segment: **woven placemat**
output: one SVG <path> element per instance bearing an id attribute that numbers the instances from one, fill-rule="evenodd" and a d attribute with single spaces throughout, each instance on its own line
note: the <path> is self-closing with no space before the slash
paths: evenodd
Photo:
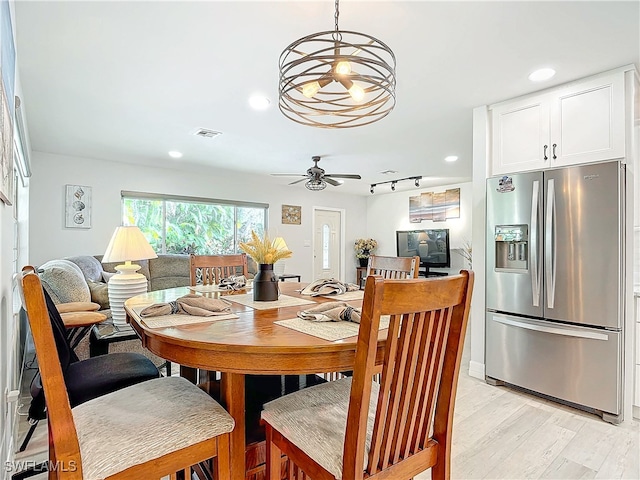
<path id="1" fill-rule="evenodd" d="M 342 322 L 317 322 L 306 320 L 297 317 L 291 319 L 276 321 L 275 324 L 298 331 L 303 333 L 330 341 L 340 340 L 358 335 L 360 324 L 352 322 L 340 321 Z M 385 329 L 389 327 L 390 317 L 386 315 L 380 317 L 380 329 Z"/>
<path id="2" fill-rule="evenodd" d="M 343 301 L 362 300 L 364 296 L 364 290 L 360 290 L 356 291 L 346 292 L 339 295 L 320 295 L 324 298 L 328 298 L 333 299 L 337 301 Z"/>
<path id="3" fill-rule="evenodd" d="M 151 329 L 193 324 L 240 318 L 236 314 L 230 313 L 225 315 L 203 316 L 199 316 L 184 314 L 178 314 L 149 317 L 144 318 L 140 317 L 142 323 Z M 134 310 L 139 316 L 140 312 L 146 307 L 142 306 L 143 307 L 135 307 Z"/>
<path id="4" fill-rule="evenodd" d="M 250 294 L 225 296 L 225 299 L 234 302 L 259 310 L 271 309 L 284 307 L 304 305 L 318 303 L 313 301 L 285 295 L 280 295 L 277 301 L 259 301 L 257 302 L 253 300 L 253 293 Z"/>

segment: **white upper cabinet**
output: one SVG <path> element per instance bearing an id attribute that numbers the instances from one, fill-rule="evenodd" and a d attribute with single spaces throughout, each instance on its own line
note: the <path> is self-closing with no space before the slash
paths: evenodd
<path id="1" fill-rule="evenodd" d="M 491 146 L 493 175 L 540 169 L 621 158 L 625 156 L 624 72 L 610 74 L 572 83 L 547 92 L 497 104 L 491 107 L 492 139 Z"/>
<path id="2" fill-rule="evenodd" d="M 540 169 L 549 166 L 550 107 L 549 97 L 541 95 L 523 100 L 518 100 L 502 104 L 492 109 L 492 144 L 493 174 L 498 174 Z"/>

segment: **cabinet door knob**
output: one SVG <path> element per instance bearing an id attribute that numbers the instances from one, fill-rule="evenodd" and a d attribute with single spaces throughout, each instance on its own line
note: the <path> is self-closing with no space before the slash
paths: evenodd
<path id="1" fill-rule="evenodd" d="M 552 158 L 555 159 L 557 158 L 556 154 L 556 150 L 557 144 L 554 143 L 552 146 Z"/>
<path id="2" fill-rule="evenodd" d="M 549 160 L 548 159 L 547 153 L 548 145 L 544 145 L 543 155 L 543 159 L 545 160 Z"/>

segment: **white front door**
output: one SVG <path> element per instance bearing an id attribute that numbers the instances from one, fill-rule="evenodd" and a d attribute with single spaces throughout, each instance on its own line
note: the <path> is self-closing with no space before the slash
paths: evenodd
<path id="1" fill-rule="evenodd" d="M 313 276 L 314 280 L 321 278 L 333 278 L 340 279 L 341 251 L 340 252 L 341 236 L 341 211 L 315 209 L 314 222 L 315 227 L 314 236 L 314 261 Z"/>

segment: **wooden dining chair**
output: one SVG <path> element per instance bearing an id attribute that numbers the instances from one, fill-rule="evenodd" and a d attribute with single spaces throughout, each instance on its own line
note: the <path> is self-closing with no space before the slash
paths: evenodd
<path id="1" fill-rule="evenodd" d="M 199 389 L 180 377 L 166 377 L 141 382 L 71 407 L 40 280 L 33 267 L 24 267 L 19 284 L 24 305 L 30 324 L 47 406 L 49 434 L 49 479 L 81 480 L 159 478 L 215 457 L 214 467 L 216 479 L 229 480 L 229 433 L 233 430 L 234 420 L 220 405 Z"/>
<path id="2" fill-rule="evenodd" d="M 432 479 L 450 479 L 450 466 L 452 423 L 457 383 L 473 285 L 473 272 L 463 270 L 459 275 L 430 279 L 387 280 L 377 276 L 369 276 L 366 282 L 362 315 L 355 356 L 355 368 L 353 377 L 310 388 L 267 403 L 261 417 L 266 424 L 268 479 L 279 480 L 279 460 L 282 451 L 289 458 L 289 480 L 308 478 L 315 480 L 349 480 L 373 478 L 401 480 L 408 479 L 431 467 Z M 389 314 L 390 320 L 382 365 L 382 383 L 372 382 L 376 360 L 380 318 Z"/>
<path id="3" fill-rule="evenodd" d="M 196 284 L 210 285 L 219 284 L 222 279 L 237 275 L 241 275 L 248 276 L 248 270 L 247 255 L 243 253 L 234 255 L 190 255 L 190 285 L 198 285 Z"/>
<path id="4" fill-rule="evenodd" d="M 393 257 L 373 255 L 369 257 L 367 272 L 367 276 L 372 275 L 379 275 L 386 279 L 396 279 L 417 278 L 419 273 L 420 256 L 410 257 Z"/>
<path id="5" fill-rule="evenodd" d="M 246 253 L 231 255 L 190 255 L 190 285 L 218 285 L 222 279 L 237 275 L 244 275 L 246 279 L 248 276 L 248 264 Z M 210 383 L 218 381 L 220 376 L 218 372 L 210 372 L 180 365 L 180 375 L 193 383 L 202 385 L 209 393 L 213 393 L 211 388 L 218 388 Z"/>

